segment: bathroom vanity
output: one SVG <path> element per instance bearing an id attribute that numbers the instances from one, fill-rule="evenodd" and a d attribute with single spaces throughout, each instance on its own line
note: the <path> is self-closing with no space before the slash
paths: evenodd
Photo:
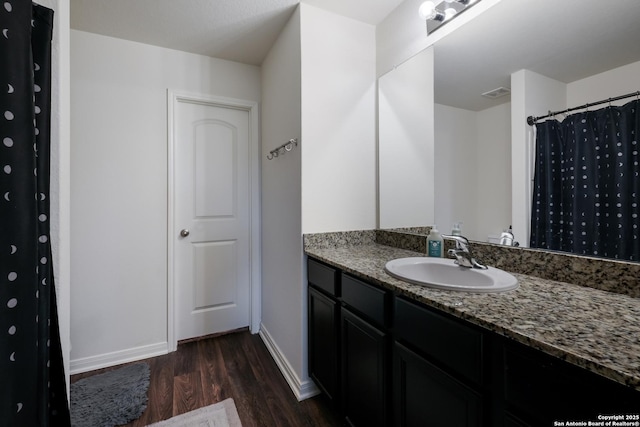
<path id="1" fill-rule="evenodd" d="M 492 294 L 478 294 L 431 289 L 394 279 L 383 271 L 385 263 L 393 259 L 420 255 L 415 252 L 360 239 L 356 244 L 333 243 L 326 245 L 304 244 L 308 257 L 309 375 L 353 426 L 524 426 L 557 425 L 570 421 L 601 421 L 603 416 L 623 416 L 622 420 L 640 421 L 640 299 L 582 286 L 516 274 L 521 287 L 514 291 Z"/>

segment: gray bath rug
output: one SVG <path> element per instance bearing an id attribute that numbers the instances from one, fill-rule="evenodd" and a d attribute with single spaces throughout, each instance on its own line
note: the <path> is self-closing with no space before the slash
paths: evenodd
<path id="1" fill-rule="evenodd" d="M 110 427 L 125 424 L 140 417 L 146 408 L 148 399 L 147 392 L 149 387 L 150 369 L 147 363 L 137 363 L 79 380 L 71 385 L 70 392 L 71 427 Z"/>

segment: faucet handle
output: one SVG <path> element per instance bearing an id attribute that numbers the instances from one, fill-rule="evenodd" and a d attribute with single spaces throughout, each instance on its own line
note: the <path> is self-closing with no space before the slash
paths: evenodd
<path id="1" fill-rule="evenodd" d="M 469 241 L 466 237 L 462 236 L 454 235 L 448 235 L 442 234 L 442 238 L 452 240 L 458 242 L 456 243 L 461 245 L 461 249 L 467 249 L 469 246 Z"/>
<path id="2" fill-rule="evenodd" d="M 442 234 L 443 238 L 456 241 L 456 249 L 451 249 L 447 252 L 449 256 L 456 259 L 455 263 L 463 267 L 482 269 L 487 269 L 488 267 L 480 263 L 473 257 L 469 241 L 466 237 L 454 235 L 446 235 Z"/>

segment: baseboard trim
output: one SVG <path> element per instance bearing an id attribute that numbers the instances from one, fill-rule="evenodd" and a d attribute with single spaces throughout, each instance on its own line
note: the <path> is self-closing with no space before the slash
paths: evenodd
<path id="1" fill-rule="evenodd" d="M 114 366 L 121 364 L 145 359 L 157 356 L 164 355 L 169 353 L 169 347 L 167 342 L 160 342 L 162 343 L 153 344 L 104 354 L 77 359 L 70 361 L 70 373 L 71 375 Z"/>
<path id="2" fill-rule="evenodd" d="M 282 352 L 272 338 L 268 331 L 263 324 L 261 324 L 259 334 L 269 352 L 275 361 L 279 369 L 283 375 L 286 381 L 296 397 L 298 401 L 301 401 L 319 394 L 321 392 L 311 379 L 307 379 L 306 381 L 301 381 Z"/>

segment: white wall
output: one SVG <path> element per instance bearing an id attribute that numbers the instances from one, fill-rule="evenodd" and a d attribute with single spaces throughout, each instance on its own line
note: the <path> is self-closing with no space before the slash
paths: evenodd
<path id="1" fill-rule="evenodd" d="M 302 399 L 319 392 L 307 375 L 307 314 L 306 271 L 302 248 L 302 233 L 374 228 L 376 215 L 375 122 L 375 38 L 374 27 L 304 4 L 300 4 L 264 61 L 262 68 L 262 141 L 263 145 L 262 176 L 262 230 L 263 258 L 262 319 L 261 334 L 297 398 Z M 270 150 L 290 139 L 298 137 L 299 146 L 272 161 L 265 158 Z"/>
<path id="2" fill-rule="evenodd" d="M 476 216 L 477 196 L 475 189 L 478 172 L 477 167 L 478 148 L 476 120 L 476 113 L 472 111 L 456 108 L 435 103 L 435 221 L 441 233 L 449 234 L 455 222 L 463 221 L 462 234 L 468 238 L 476 240 Z"/>
<path id="3" fill-rule="evenodd" d="M 511 107 L 509 102 L 477 112 L 477 173 L 475 191 L 477 195 L 476 222 L 476 234 L 474 238 L 481 241 L 486 241 L 489 235 L 498 235 L 511 224 L 512 195 L 511 190 L 512 175 L 511 168 Z"/>
<path id="4" fill-rule="evenodd" d="M 573 107 L 626 94 L 640 90 L 640 61 L 620 67 L 592 76 L 567 84 L 567 107 Z M 627 99 L 614 102 L 611 105 L 621 105 L 631 101 L 636 98 L 627 98 Z M 601 108 L 607 106 L 605 105 L 593 108 Z"/>
<path id="5" fill-rule="evenodd" d="M 71 220 L 71 342 L 71 370 L 77 372 L 166 352 L 167 340 L 167 89 L 260 101 L 260 68 L 77 31 L 71 31 Z"/>
<path id="6" fill-rule="evenodd" d="M 486 241 L 489 235 L 497 235 L 511 224 L 511 127 L 510 104 L 506 103 L 478 112 L 436 104 L 435 180 L 436 184 L 436 222 L 441 232 L 449 233 L 453 224 L 462 220 L 462 235 L 474 240 Z"/>
<path id="7" fill-rule="evenodd" d="M 428 48 L 380 78 L 378 82 L 378 177 L 379 228 L 390 228 L 422 226 L 433 224 L 435 215 L 434 204 L 434 98 L 433 71 L 433 48 Z"/>
<path id="8" fill-rule="evenodd" d="M 300 9 L 298 8 L 288 22 L 262 64 L 262 277 L 262 318 L 261 333 L 274 348 L 272 352 L 292 389 L 299 399 L 307 396 L 310 387 L 315 390 L 307 375 L 306 346 L 306 287 L 304 286 L 301 229 L 301 153 L 307 141 L 301 138 L 301 73 L 300 42 Z M 298 138 L 301 144 L 291 151 L 271 160 L 266 159 L 268 152 L 292 138 Z"/>
<path id="9" fill-rule="evenodd" d="M 303 3 L 301 7 L 301 101 L 302 134 L 301 139 L 302 169 L 302 232 L 307 233 L 369 229 L 376 228 L 376 143 L 375 139 L 376 119 L 375 26 L 340 16 Z"/>
<path id="10" fill-rule="evenodd" d="M 383 75 L 432 44 L 432 40 L 427 38 L 426 27 L 426 22 L 419 17 L 418 10 L 424 0 L 405 0 L 395 9 L 376 27 L 377 76 Z"/>

